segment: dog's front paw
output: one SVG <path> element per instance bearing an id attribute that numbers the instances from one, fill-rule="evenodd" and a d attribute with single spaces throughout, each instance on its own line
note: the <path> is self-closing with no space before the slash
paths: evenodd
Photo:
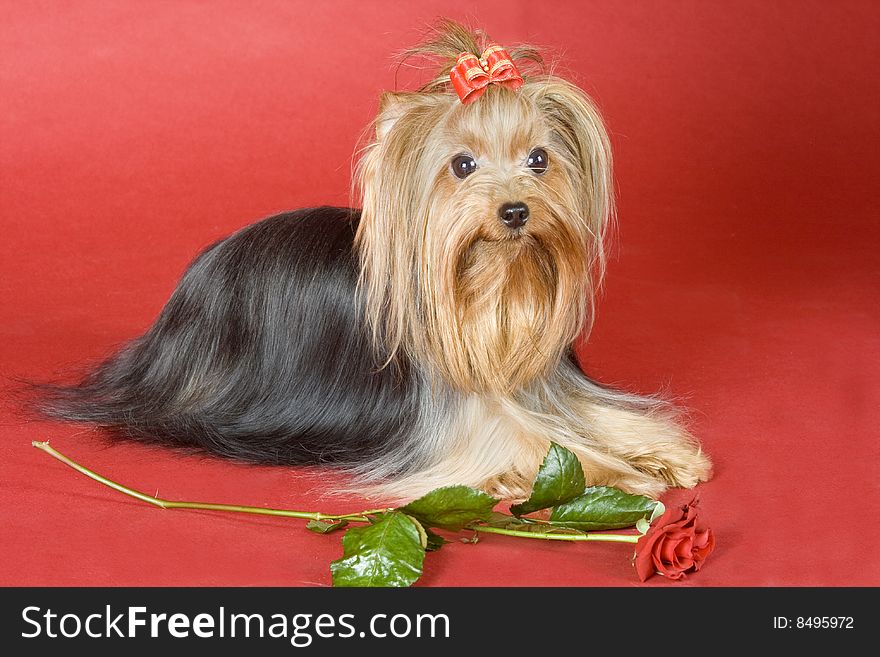
<path id="1" fill-rule="evenodd" d="M 709 480 L 712 473 L 711 460 L 696 447 L 689 445 L 680 449 L 665 449 L 659 453 L 641 454 L 637 457 L 629 459 L 628 463 L 636 471 L 615 481 L 611 484 L 631 494 L 645 495 L 657 499 L 668 487 L 694 488 L 698 483 Z"/>
<path id="2" fill-rule="evenodd" d="M 517 472 L 508 472 L 496 476 L 482 483 L 479 488 L 488 494 L 498 499 L 507 500 L 513 502 L 520 502 L 525 500 L 531 495 L 531 486 L 528 480 Z"/>
<path id="3" fill-rule="evenodd" d="M 712 464 L 707 455 L 689 439 L 678 444 L 665 445 L 663 449 L 646 456 L 636 459 L 632 465 L 673 487 L 694 488 L 698 483 L 708 481 L 712 475 Z"/>

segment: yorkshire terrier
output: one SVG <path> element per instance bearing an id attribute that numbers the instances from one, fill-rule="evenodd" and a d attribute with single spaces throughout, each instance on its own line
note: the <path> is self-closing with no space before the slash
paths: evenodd
<path id="1" fill-rule="evenodd" d="M 599 386 L 583 374 L 574 357 L 571 343 L 592 324 L 595 293 L 604 269 L 603 242 L 613 210 L 611 151 L 604 124 L 593 102 L 575 85 L 543 72 L 537 50 L 524 46 L 505 50 L 478 33 L 448 21 L 425 43 L 409 52 L 439 61 L 439 75 L 414 93 L 385 93 L 355 176 L 363 209 L 324 207 L 298 210 L 264 219 L 207 248 L 191 264 L 153 326 L 74 385 L 45 386 L 41 407 L 51 417 L 100 425 L 116 435 L 145 442 L 193 448 L 244 461 L 275 464 L 329 464 L 353 474 L 353 489 L 390 498 L 412 498 L 444 485 L 468 484 L 508 499 L 524 498 L 552 440 L 578 454 L 590 485 L 609 485 L 656 498 L 667 486 L 692 487 L 710 477 L 710 461 L 667 403 Z"/>

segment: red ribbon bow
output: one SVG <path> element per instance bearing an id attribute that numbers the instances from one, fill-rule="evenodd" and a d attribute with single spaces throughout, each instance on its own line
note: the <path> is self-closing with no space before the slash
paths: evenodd
<path id="1" fill-rule="evenodd" d="M 512 90 L 518 89 L 524 82 L 516 67 L 507 52 L 497 44 L 490 44 L 479 58 L 472 53 L 464 52 L 460 54 L 455 65 L 450 72 L 450 80 L 462 103 L 468 104 L 473 102 L 482 95 L 489 84 L 497 84 Z"/>

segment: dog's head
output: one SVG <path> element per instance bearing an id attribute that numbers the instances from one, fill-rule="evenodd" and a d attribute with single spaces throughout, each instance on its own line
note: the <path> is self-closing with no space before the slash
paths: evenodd
<path id="1" fill-rule="evenodd" d="M 612 210 L 610 147 L 601 118 L 588 96 L 571 84 L 550 74 L 524 75 L 524 83 L 516 90 L 490 84 L 481 97 L 465 106 L 450 88 L 449 73 L 461 52 L 482 53 L 486 38 L 447 22 L 433 40 L 415 50 L 441 60 L 440 75 L 416 93 L 385 93 L 375 124 L 375 136 L 365 150 L 357 171 L 363 209 L 357 239 L 368 318 L 380 353 L 392 359 L 401 349 L 460 390 L 506 394 L 548 374 L 574 339 L 590 323 L 595 282 L 603 267 L 603 235 Z M 538 60 L 531 48 L 510 49 L 514 61 Z"/>

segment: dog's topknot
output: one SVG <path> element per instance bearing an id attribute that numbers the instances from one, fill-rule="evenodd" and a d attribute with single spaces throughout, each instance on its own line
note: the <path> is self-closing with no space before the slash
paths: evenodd
<path id="1" fill-rule="evenodd" d="M 469 52 L 479 56 L 492 41 L 484 30 L 468 27 L 450 19 L 441 19 L 428 30 L 421 43 L 403 52 L 401 58 L 400 64 L 420 68 L 424 68 L 436 73 L 435 77 L 421 86 L 418 91 L 427 93 L 452 92 L 449 74 L 462 52 Z M 544 73 L 543 59 L 536 47 L 524 44 L 512 46 L 502 44 L 518 68 L 523 78 Z"/>

